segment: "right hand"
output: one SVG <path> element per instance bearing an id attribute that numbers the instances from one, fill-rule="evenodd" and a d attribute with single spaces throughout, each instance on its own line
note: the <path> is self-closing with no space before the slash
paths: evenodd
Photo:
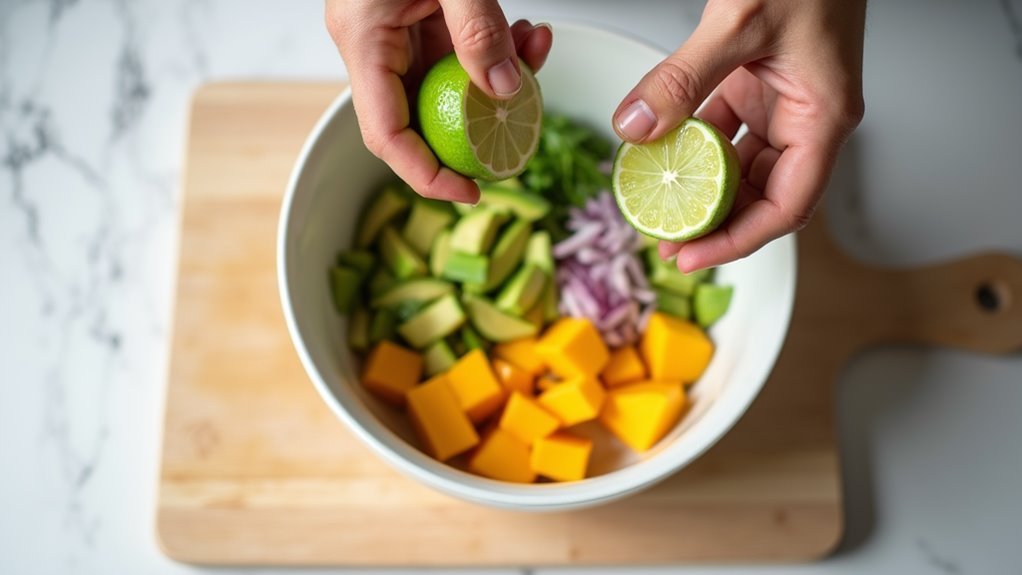
<path id="1" fill-rule="evenodd" d="M 550 26 L 521 20 L 509 27 L 497 0 L 326 0 L 326 25 L 348 69 L 354 107 L 366 146 L 417 192 L 424 197 L 470 203 L 478 202 L 479 190 L 473 181 L 441 165 L 424 140 L 410 127 L 409 94 L 414 94 L 422 77 L 435 62 L 453 49 L 475 85 L 489 96 L 500 99 L 510 98 L 521 88 L 518 57 L 535 71 L 542 66 L 553 43 Z"/>

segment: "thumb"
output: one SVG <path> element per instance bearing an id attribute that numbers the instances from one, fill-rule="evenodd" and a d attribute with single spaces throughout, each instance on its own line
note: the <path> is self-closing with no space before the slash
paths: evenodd
<path id="1" fill-rule="evenodd" d="M 514 43 L 508 23 L 496 0 L 441 0 L 440 2 L 455 51 L 461 64 L 465 69 L 475 85 L 491 97 L 504 98 L 512 96 L 520 90 L 522 80 Z"/>
<path id="2" fill-rule="evenodd" d="M 684 119 L 692 115 L 699 106 L 722 81 L 744 61 L 733 47 L 742 43 L 734 40 L 734 35 L 718 31 L 704 19 L 692 36 L 676 51 L 647 73 L 619 105 L 613 116 L 614 129 L 622 139 L 635 143 L 657 139 L 676 126 Z"/>

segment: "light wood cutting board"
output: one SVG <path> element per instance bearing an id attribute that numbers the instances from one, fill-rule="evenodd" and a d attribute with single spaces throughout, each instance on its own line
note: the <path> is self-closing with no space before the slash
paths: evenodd
<path id="1" fill-rule="evenodd" d="M 398 474 L 375 457 L 329 411 L 311 386 L 289 341 L 278 298 L 274 265 L 277 215 L 286 181 L 302 142 L 326 106 L 342 89 L 338 84 L 213 84 L 200 89 L 193 100 L 184 185 L 181 245 L 156 524 L 158 539 L 165 554 L 180 561 L 209 564 L 384 565 L 546 565 L 806 561 L 826 555 L 842 538 L 842 502 L 831 383 L 849 355 L 878 342 L 921 342 L 994 353 L 1022 350 L 1022 263 L 1005 255 L 985 255 L 949 265 L 910 271 L 890 271 L 861 266 L 836 251 L 819 222 L 800 234 L 798 293 L 789 337 L 770 381 L 745 417 L 719 444 L 689 467 L 653 489 L 623 501 L 590 510 L 537 515 L 489 509 L 451 499 Z M 983 285 L 985 303 L 999 299 L 996 312 L 978 305 L 976 292 Z"/>

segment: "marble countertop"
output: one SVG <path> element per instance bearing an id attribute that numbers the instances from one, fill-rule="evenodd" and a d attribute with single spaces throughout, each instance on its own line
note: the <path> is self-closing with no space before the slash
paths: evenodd
<path id="1" fill-rule="evenodd" d="M 202 82 L 227 79 L 341 79 L 345 71 L 322 26 L 322 3 L 260 0 L 1 0 L 0 5 L 0 360 L 0 447 L 5 463 L 0 479 L 0 571 L 7 573 L 187 573 L 197 570 L 165 559 L 156 548 L 152 525 L 178 228 L 180 171 L 189 95 Z M 827 200 L 832 226 L 846 250 L 867 261 L 895 265 L 916 265 L 992 248 L 1022 254 L 1022 192 L 1017 171 L 1022 152 L 1022 0 L 939 3 L 918 1 L 871 3 L 866 48 L 866 119 L 842 158 Z M 1020 573 L 1018 545 L 1022 539 L 1022 417 L 1022 357 L 986 357 L 945 350 L 886 347 L 856 359 L 841 376 L 838 397 L 846 489 L 848 537 L 836 555 L 820 563 L 798 566 L 687 567 L 670 572 L 729 574 L 778 573 Z M 703 7 L 698 2 L 652 1 L 636 3 L 519 0 L 503 2 L 510 17 L 583 20 L 626 31 L 671 49 L 691 32 Z"/>

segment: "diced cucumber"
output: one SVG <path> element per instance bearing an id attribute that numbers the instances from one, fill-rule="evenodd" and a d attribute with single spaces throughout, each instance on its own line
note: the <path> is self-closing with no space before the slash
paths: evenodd
<path id="1" fill-rule="evenodd" d="M 661 288 L 654 288 L 657 295 L 657 309 L 663 312 L 686 320 L 691 318 L 691 306 L 689 297 Z"/>
<path id="2" fill-rule="evenodd" d="M 435 277 L 442 277 L 450 251 L 449 247 L 450 243 L 451 231 L 445 229 L 440 232 L 434 240 L 430 253 L 429 265 L 430 269 L 430 274 Z"/>
<path id="3" fill-rule="evenodd" d="M 380 233 L 379 246 L 382 257 L 394 275 L 401 280 L 416 276 L 426 276 L 426 265 L 422 259 L 401 237 L 393 227 L 387 226 Z"/>
<path id="4" fill-rule="evenodd" d="M 506 227 L 499 237 L 491 253 L 486 282 L 482 285 L 476 284 L 465 284 L 464 290 L 475 293 L 483 293 L 488 292 L 500 286 L 516 268 L 521 260 L 530 236 L 531 226 L 526 220 L 516 219 Z"/>
<path id="5" fill-rule="evenodd" d="M 402 232 L 403 239 L 421 256 L 427 256 L 437 235 L 455 219 L 455 214 L 449 203 L 419 198 L 414 203 L 410 215 Z"/>
<path id="6" fill-rule="evenodd" d="M 358 295 L 364 277 L 361 271 L 345 266 L 331 267 L 330 275 L 333 299 L 336 310 L 343 315 L 347 315 L 351 309 Z"/>
<path id="7" fill-rule="evenodd" d="M 356 238 L 355 245 L 360 248 L 365 248 L 371 245 L 381 230 L 390 222 L 408 210 L 411 204 L 411 198 L 409 194 L 396 185 L 388 185 L 375 197 L 361 217 L 361 223 Z"/>
<path id="8" fill-rule="evenodd" d="M 427 303 L 440 297 L 454 292 L 454 286 L 450 282 L 433 278 L 415 278 L 399 282 L 383 292 L 371 298 L 370 306 L 374 308 L 393 306 L 408 301 L 415 301 L 423 303 Z"/>
<path id="9" fill-rule="evenodd" d="M 489 342 L 484 339 L 470 324 L 466 324 L 461 328 L 460 333 L 463 342 L 467 351 L 472 351 L 478 349 L 487 352 L 490 346 Z"/>
<path id="10" fill-rule="evenodd" d="M 464 301 L 471 323 L 485 339 L 495 342 L 501 342 L 530 337 L 538 333 L 537 327 L 527 321 L 504 312 L 482 297 L 470 295 L 465 295 Z"/>
<path id="11" fill-rule="evenodd" d="M 704 283 L 697 286 L 693 298 L 694 315 L 698 324 L 705 328 L 713 324 L 723 316 L 729 308 L 733 293 L 733 286 L 724 286 Z"/>
<path id="12" fill-rule="evenodd" d="M 339 254 L 337 260 L 339 266 L 346 266 L 358 270 L 364 275 L 368 275 L 374 270 L 376 263 L 376 258 L 370 251 L 354 249 L 346 251 Z"/>
<path id="13" fill-rule="evenodd" d="M 393 340 L 397 324 L 397 317 L 395 311 L 387 308 L 383 308 L 374 313 L 370 325 L 369 333 L 370 345 L 374 345 L 384 340 Z"/>
<path id="14" fill-rule="evenodd" d="M 474 255 L 483 255 L 488 253 L 499 229 L 508 219 L 507 215 L 491 209 L 481 209 L 477 208 L 460 219 L 453 228 L 449 246 L 452 251 L 459 251 Z"/>
<path id="15" fill-rule="evenodd" d="M 478 205 L 500 209 L 502 208 L 521 218 L 531 222 L 543 218 L 550 212 L 551 204 L 547 199 L 539 195 L 520 189 L 512 189 L 503 185 L 480 183 L 481 193 Z"/>
<path id="16" fill-rule="evenodd" d="M 423 356 L 426 377 L 430 377 L 447 371 L 456 363 L 457 358 L 451 348 L 447 343 L 442 339 L 435 342 L 424 351 Z"/>
<path id="17" fill-rule="evenodd" d="M 365 353 L 370 348 L 370 322 L 371 320 L 369 311 L 363 307 L 359 306 L 354 309 L 349 318 L 348 330 L 347 334 L 349 346 L 355 351 L 359 353 Z"/>
<path id="18" fill-rule="evenodd" d="M 549 232 L 543 230 L 534 232 L 530 237 L 526 249 L 524 260 L 528 263 L 534 264 L 548 274 L 554 274 L 554 260 L 552 254 L 552 244 Z"/>
<path id="19" fill-rule="evenodd" d="M 443 297 L 426 306 L 413 317 L 400 325 L 396 331 L 410 344 L 417 349 L 422 349 L 459 329 L 465 323 L 465 315 L 455 296 L 451 294 Z"/>
<path id="20" fill-rule="evenodd" d="M 488 276 L 489 258 L 481 255 L 474 255 L 459 251 L 452 251 L 449 255 L 445 264 L 443 275 L 446 279 L 472 284 L 483 284 Z"/>
<path id="21" fill-rule="evenodd" d="M 495 304 L 499 309 L 520 317 L 532 307 L 542 294 L 547 279 L 546 274 L 536 265 L 527 263 L 520 268 L 505 285 L 496 299 Z"/>
<path id="22" fill-rule="evenodd" d="M 380 267 L 375 272 L 369 281 L 368 290 L 371 296 L 375 296 L 383 293 L 396 283 L 397 279 L 384 267 Z"/>

